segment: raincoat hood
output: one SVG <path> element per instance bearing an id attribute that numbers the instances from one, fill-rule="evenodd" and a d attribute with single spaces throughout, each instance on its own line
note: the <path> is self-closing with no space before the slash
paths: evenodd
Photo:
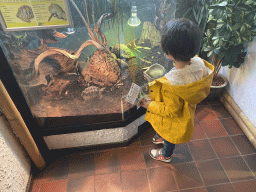
<path id="1" fill-rule="evenodd" d="M 177 85 L 179 86 L 174 85 L 170 85 L 168 80 L 165 77 L 155 80 L 160 82 L 163 84 L 171 86 L 170 89 L 178 95 L 185 101 L 190 104 L 196 104 L 200 102 L 204 99 L 206 98 L 209 93 L 209 87 L 211 86 L 213 75 L 214 68 L 213 65 L 209 64 L 207 61 L 203 60 L 205 65 L 207 66 L 210 72 L 210 74 L 202 79 L 193 83 L 188 84 L 184 85 Z"/>

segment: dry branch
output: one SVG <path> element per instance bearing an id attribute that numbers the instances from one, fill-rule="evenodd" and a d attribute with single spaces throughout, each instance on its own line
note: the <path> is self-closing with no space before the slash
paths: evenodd
<path id="1" fill-rule="evenodd" d="M 88 46 L 93 45 L 98 49 L 100 50 L 104 50 L 104 49 L 101 45 L 96 42 L 92 40 L 89 40 L 87 41 L 81 45 L 77 52 L 73 55 L 69 53 L 64 50 L 60 49 L 56 49 L 54 48 L 46 51 L 41 54 L 36 58 L 34 64 L 34 68 L 37 75 L 39 72 L 39 65 L 42 60 L 48 56 L 55 54 L 62 54 L 72 59 L 78 59 L 83 49 Z"/>

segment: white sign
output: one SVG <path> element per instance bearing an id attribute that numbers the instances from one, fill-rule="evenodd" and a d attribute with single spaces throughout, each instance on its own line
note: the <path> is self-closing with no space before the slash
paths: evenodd
<path id="1" fill-rule="evenodd" d="M 140 86 L 139 86 L 134 83 L 132 83 L 132 85 L 129 91 L 129 92 L 126 97 L 126 101 L 134 105 L 138 97 L 141 90 Z"/>

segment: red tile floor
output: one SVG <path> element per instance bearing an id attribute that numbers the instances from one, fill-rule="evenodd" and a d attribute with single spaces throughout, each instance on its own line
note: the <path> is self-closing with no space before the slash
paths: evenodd
<path id="1" fill-rule="evenodd" d="M 183 144 L 177 145 L 173 155 L 171 163 L 166 163 L 154 160 L 149 156 L 150 149 L 163 147 L 160 145 L 153 145 L 152 140 L 155 133 L 147 122 L 143 126 L 144 132 L 133 139 L 133 141 L 126 147 L 115 148 L 98 151 L 82 152 L 70 154 L 55 161 L 42 172 L 34 177 L 31 187 L 31 192 L 136 192 L 228 192 L 252 192 L 256 191 L 256 151 L 229 113 L 221 103 L 217 102 L 203 102 L 199 104 L 196 111 L 194 136 L 191 141 Z"/>

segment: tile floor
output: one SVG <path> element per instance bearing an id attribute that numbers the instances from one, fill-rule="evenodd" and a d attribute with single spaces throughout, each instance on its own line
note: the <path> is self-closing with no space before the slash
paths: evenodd
<path id="1" fill-rule="evenodd" d="M 70 154 L 58 159 L 49 166 L 41 173 L 35 176 L 31 188 L 30 192 L 136 192 L 228 192 L 252 192 L 256 191 L 256 151 L 221 102 L 203 102 L 197 106 L 195 121 L 195 129 L 193 139 L 187 143 L 177 145 L 170 164 L 154 160 L 148 155 L 151 148 L 161 148 L 163 145 L 154 145 L 151 140 L 155 133 L 153 129 L 147 123 L 143 124 L 142 128 L 144 132 L 133 139 L 131 143 L 126 147 L 115 148 L 98 151 L 83 152 Z"/>

